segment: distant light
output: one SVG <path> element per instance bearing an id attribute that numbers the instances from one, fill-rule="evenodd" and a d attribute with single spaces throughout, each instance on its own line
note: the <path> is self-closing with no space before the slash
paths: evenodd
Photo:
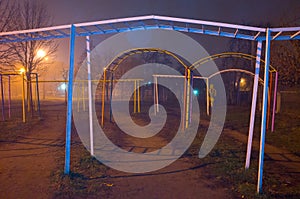
<path id="1" fill-rule="evenodd" d="M 20 74 L 26 73 L 25 72 L 25 68 L 20 68 L 19 70 Z"/>
<path id="2" fill-rule="evenodd" d="M 246 78 L 241 78 L 240 81 L 240 88 L 246 88 L 247 84 L 247 82 Z"/>
<path id="3" fill-rule="evenodd" d="M 64 91 L 64 89 L 65 91 L 67 87 L 66 83 L 62 83 L 58 88 L 58 90 Z"/>
<path id="4" fill-rule="evenodd" d="M 246 79 L 245 81 L 245 78 L 241 78 L 240 81 L 241 83 L 245 83 Z"/>
<path id="5" fill-rule="evenodd" d="M 193 93 L 196 97 L 197 96 L 199 95 L 199 91 L 195 89 L 194 88 Z"/>
<path id="6" fill-rule="evenodd" d="M 38 53 L 36 54 L 38 58 L 42 58 L 46 56 L 46 52 L 44 50 L 40 49 L 36 52 Z"/>
<path id="7" fill-rule="evenodd" d="M 150 85 L 151 83 L 151 81 L 150 81 L 146 84 Z"/>

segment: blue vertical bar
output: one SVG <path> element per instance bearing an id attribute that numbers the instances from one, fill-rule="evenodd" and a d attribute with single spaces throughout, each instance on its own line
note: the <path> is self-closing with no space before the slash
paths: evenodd
<path id="1" fill-rule="evenodd" d="M 264 79 L 263 98 L 262 118 L 261 127 L 260 147 L 259 160 L 258 180 L 257 188 L 257 192 L 260 193 L 262 192 L 263 169 L 264 159 L 264 151 L 265 139 L 266 127 L 267 113 L 268 93 L 269 72 L 270 56 L 270 51 L 271 33 L 268 27 L 266 33 L 265 62 Z"/>
<path id="2" fill-rule="evenodd" d="M 67 111 L 66 131 L 66 137 L 65 156 L 65 168 L 64 172 L 65 174 L 69 174 L 70 170 L 70 155 L 71 139 L 71 135 L 72 115 L 72 103 L 73 83 L 74 63 L 75 38 L 76 29 L 74 25 L 71 26 L 70 39 L 70 61 L 69 72 L 68 91 Z"/>

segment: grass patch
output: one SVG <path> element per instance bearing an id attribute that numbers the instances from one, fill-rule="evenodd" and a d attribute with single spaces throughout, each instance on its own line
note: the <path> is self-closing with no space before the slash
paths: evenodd
<path id="1" fill-rule="evenodd" d="M 206 177 L 210 179 L 216 180 L 219 185 L 227 188 L 231 191 L 233 196 L 237 198 L 263 199 L 266 198 L 300 198 L 300 186 L 297 177 L 284 171 L 281 165 L 271 162 L 265 161 L 264 167 L 263 188 L 263 193 L 258 195 L 256 190 L 257 182 L 258 160 L 258 151 L 253 151 L 253 158 L 249 169 L 245 170 L 244 166 L 246 153 L 246 144 L 233 139 L 223 134 L 222 134 L 218 142 L 212 151 L 203 159 L 195 159 L 195 161 L 199 161 L 199 164 L 207 164 L 208 171 Z M 198 136 L 193 143 L 193 144 L 187 153 L 191 156 L 197 156 L 203 139 L 203 136 Z"/>
<path id="2" fill-rule="evenodd" d="M 51 180 L 52 186 L 55 190 L 54 197 L 57 198 L 87 198 L 85 197 L 94 198 L 106 198 L 110 195 L 110 191 L 113 184 L 111 184 L 107 175 L 108 167 L 102 164 L 97 160 L 93 157 L 89 153 L 80 142 L 76 134 L 72 139 L 73 140 L 72 147 L 71 167 L 71 171 L 69 175 L 64 174 L 63 168 L 64 158 L 63 160 L 64 155 L 62 153 L 57 160 L 57 170 L 53 171 L 51 175 Z"/>

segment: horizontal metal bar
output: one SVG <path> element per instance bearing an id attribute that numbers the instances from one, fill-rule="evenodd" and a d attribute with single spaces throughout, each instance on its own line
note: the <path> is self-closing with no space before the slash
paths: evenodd
<path id="1" fill-rule="evenodd" d="M 104 20 L 92 22 L 80 23 L 75 24 L 74 23 L 75 27 L 86 26 L 99 25 L 115 23 L 127 22 L 134 21 L 138 21 L 145 20 L 154 19 L 154 15 L 150 15 L 148 16 L 144 16 L 134 17 L 124 18 L 116 19 Z"/>
<path id="2" fill-rule="evenodd" d="M 154 19 L 171 21 L 176 22 L 188 23 L 202 25 L 206 25 L 226 28 L 241 29 L 245 30 L 254 31 L 265 32 L 265 28 L 254 27 L 248 26 L 231 24 L 227 23 L 214 22 L 199 20 L 192 19 L 178 18 L 174 17 L 158 16 L 153 15 L 153 17 Z"/>
<path id="3" fill-rule="evenodd" d="M 62 25 L 60 26 L 55 26 L 43 28 L 32 29 L 22 30 L 13 31 L 5 32 L 0 32 L 0 38 L 1 36 L 10 35 L 14 35 L 28 33 L 41 32 L 55 30 L 70 29 L 71 25 Z"/>
<path id="4" fill-rule="evenodd" d="M 163 29 L 170 30 L 174 30 L 184 32 L 188 32 L 227 37 L 244 39 L 251 40 L 265 40 L 265 36 L 260 34 L 267 30 L 264 28 L 224 23 L 214 22 L 200 20 L 170 17 L 164 16 L 149 15 L 147 16 L 132 17 L 126 18 L 105 20 L 99 21 L 75 24 L 76 27 L 80 27 L 84 30 L 88 30 L 87 32 L 77 33 L 76 36 L 83 36 L 101 34 L 111 34 L 121 32 L 125 32 L 137 30 Z M 42 28 L 4 32 L 0 33 L 0 43 L 36 40 L 51 39 L 68 37 L 71 25 L 60 25 L 62 26 L 57 26 Z M 273 40 L 280 40 L 299 39 L 299 35 L 300 27 L 289 27 L 285 28 L 271 28 L 270 31 L 277 33 L 273 38 Z M 117 23 L 123 25 L 114 29 L 105 29 L 99 25 L 113 25 Z M 256 35 L 250 34 L 240 34 L 236 30 L 256 31 Z M 225 29 L 235 29 L 234 33 L 221 31 Z M 89 30 L 87 26 L 94 26 L 99 30 Z M 128 22 L 132 22 L 135 21 L 139 23 L 139 25 L 134 25 L 132 24 L 128 26 Z M 204 29 L 204 26 L 216 28 L 217 30 Z M 282 35 L 283 32 L 295 32 L 288 35 Z M 148 20 L 152 20 L 152 24 L 146 23 Z M 167 25 L 163 24 L 165 20 L 169 24 Z M 29 34 L 34 34 L 36 38 L 34 38 Z M 54 31 L 58 33 L 60 34 L 54 34 Z M 153 23 L 155 20 L 157 24 Z M 11 37 L 9 39 L 5 36 Z M 199 25 L 199 28 L 196 26 Z"/>
<path id="5" fill-rule="evenodd" d="M 300 40 L 300 35 L 296 36 L 292 38 L 291 37 L 290 35 L 281 35 L 283 36 L 279 36 L 273 40 L 279 41 L 290 40 Z"/>
<path id="6" fill-rule="evenodd" d="M 300 35 L 294 36 L 296 37 L 291 38 L 291 35 L 281 35 L 279 36 L 274 39 L 271 40 L 274 41 L 281 41 L 296 40 L 300 40 Z M 265 41 L 266 37 L 264 36 L 260 36 L 255 40 L 260 41 Z"/>
<path id="7" fill-rule="evenodd" d="M 7 43 L 17 42 L 32 41 L 44 40 L 51 39 L 57 39 L 66 38 L 69 36 L 63 35 L 57 35 L 55 36 L 46 36 L 45 38 L 45 36 L 41 38 L 35 38 L 31 37 L 16 39 L 13 40 L 5 38 L 6 39 L 2 39 L 0 36 L 0 44 Z"/>
<path id="8" fill-rule="evenodd" d="M 284 27 L 282 28 L 270 28 L 270 31 L 273 32 L 281 32 L 279 31 L 285 32 L 300 31 L 300 27 Z"/>

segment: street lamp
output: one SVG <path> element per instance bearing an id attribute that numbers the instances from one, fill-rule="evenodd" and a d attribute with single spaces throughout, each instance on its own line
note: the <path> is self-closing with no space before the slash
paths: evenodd
<path id="1" fill-rule="evenodd" d="M 19 69 L 19 73 L 22 74 L 26 72 L 24 71 L 26 71 L 24 67 L 23 67 Z"/>
<path id="2" fill-rule="evenodd" d="M 44 50 L 40 49 L 39 49 L 36 54 L 38 58 L 44 58 L 46 56 L 46 52 Z"/>

